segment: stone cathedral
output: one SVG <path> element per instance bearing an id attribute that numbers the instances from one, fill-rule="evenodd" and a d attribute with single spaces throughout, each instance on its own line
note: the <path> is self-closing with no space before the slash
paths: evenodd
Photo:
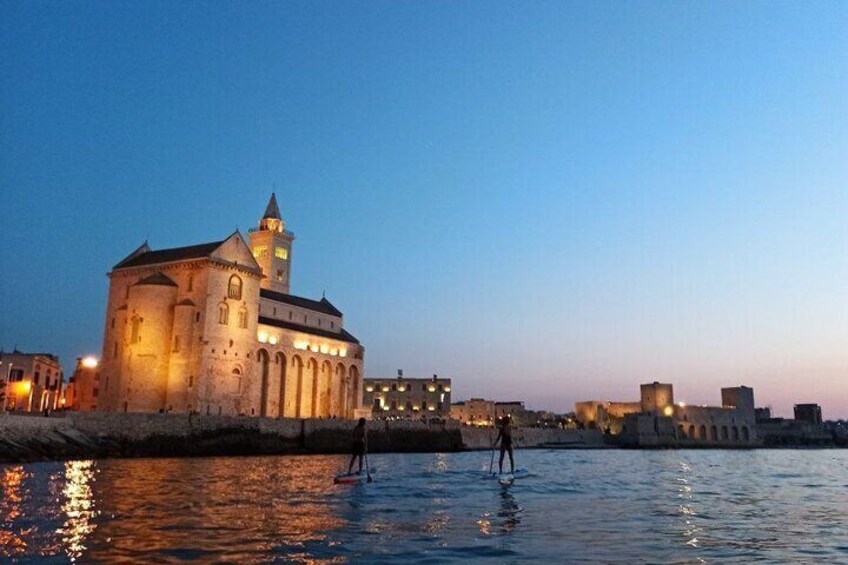
<path id="1" fill-rule="evenodd" d="M 98 395 L 98 410 L 133 412 L 198 412 L 204 414 L 276 417 L 356 417 L 361 412 L 364 350 L 358 340 L 344 329 L 343 314 L 328 299 L 312 300 L 289 293 L 294 235 L 287 230 L 273 193 L 258 228 L 249 230 L 249 245 L 238 231 L 220 241 L 170 249 L 152 250 L 146 242 L 114 266 L 111 270 Z"/>

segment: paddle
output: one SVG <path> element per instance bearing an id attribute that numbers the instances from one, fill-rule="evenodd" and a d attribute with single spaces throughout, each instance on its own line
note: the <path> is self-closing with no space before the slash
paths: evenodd
<path id="1" fill-rule="evenodd" d="M 489 474 L 491 475 L 495 474 L 493 472 L 493 465 L 495 450 L 495 443 L 497 442 L 493 442 L 491 448 L 490 469 Z"/>
<path id="2" fill-rule="evenodd" d="M 368 462 L 367 451 L 366 451 L 364 455 L 367 477 L 367 483 L 371 483 L 374 481 L 373 480 L 370 474 L 370 470 Z"/>

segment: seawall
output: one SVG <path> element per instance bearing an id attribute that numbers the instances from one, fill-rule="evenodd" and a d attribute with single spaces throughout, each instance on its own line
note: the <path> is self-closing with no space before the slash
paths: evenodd
<path id="1" fill-rule="evenodd" d="M 353 422 L 348 420 L 283 418 L 278 419 L 176 414 L 70 412 L 63 415 L 47 417 L 28 415 L 0 414 L 0 462 L 76 459 L 81 458 L 242 455 L 322 453 L 344 453 L 349 451 Z M 490 448 L 491 429 L 464 428 L 454 421 L 428 423 L 413 421 L 370 421 L 368 428 L 369 450 L 373 452 L 444 452 Z M 514 435 L 516 447 L 586 447 L 603 445 L 601 434 L 563 430 L 517 429 Z"/>

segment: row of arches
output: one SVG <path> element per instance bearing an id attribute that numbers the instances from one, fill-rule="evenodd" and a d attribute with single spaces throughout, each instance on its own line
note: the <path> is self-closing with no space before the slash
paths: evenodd
<path id="1" fill-rule="evenodd" d="M 744 425 L 740 427 L 735 425 L 731 426 L 721 425 L 723 426 L 711 425 L 709 428 L 705 425 L 696 426 L 695 424 L 686 425 L 680 424 L 678 430 L 678 438 L 683 439 L 696 440 L 714 442 L 730 441 L 735 442 L 741 441 L 746 442 L 750 441 L 750 432 L 748 426 Z"/>
<path id="2" fill-rule="evenodd" d="M 287 357 L 284 353 L 278 352 L 272 357 L 266 349 L 259 349 L 257 356 L 260 372 L 260 417 L 328 417 L 347 418 L 352 416 L 358 402 L 358 392 L 361 388 L 361 379 L 358 368 L 353 364 L 348 369 L 340 362 L 333 364 L 329 360 L 319 361 L 312 357 L 306 359 L 296 354 Z"/>

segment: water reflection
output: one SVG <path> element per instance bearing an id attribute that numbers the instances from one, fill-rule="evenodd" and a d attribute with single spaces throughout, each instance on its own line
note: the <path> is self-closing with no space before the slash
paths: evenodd
<path id="1" fill-rule="evenodd" d="M 686 546 L 699 547 L 699 540 L 697 535 L 701 528 L 696 525 L 695 518 L 697 514 L 693 502 L 693 492 L 690 482 L 692 474 L 692 468 L 687 462 L 679 462 L 681 476 L 677 480 L 679 484 L 678 491 L 678 497 L 683 500 L 678 506 L 678 511 L 684 522 L 683 535 L 686 539 Z"/>
<path id="2" fill-rule="evenodd" d="M 468 453 L 441 455 L 412 454 L 375 456 L 371 462 L 382 470 L 372 485 L 332 485 L 332 476 L 348 463 L 344 456 L 110 460 L 0 466 L 0 561 L 141 563 L 216 562 L 249 563 L 367 563 L 562 562 L 564 554 L 576 562 L 812 562 L 845 562 L 848 551 L 848 515 L 845 511 L 845 489 L 848 484 L 848 451 L 820 453 L 776 452 L 600 452 L 582 453 L 523 451 L 521 460 L 534 469 L 534 476 L 507 488 L 480 477 L 477 467 L 486 454 Z"/>
<path id="3" fill-rule="evenodd" d="M 92 484 L 94 480 L 95 461 L 87 461 L 73 461 L 65 463 L 65 486 L 63 491 L 64 497 L 62 509 L 66 517 L 62 527 L 57 531 L 61 536 L 63 548 L 72 562 L 81 557 L 86 548 L 84 543 L 87 537 L 93 533 L 97 526 L 94 522 L 96 514 Z"/>
<path id="4" fill-rule="evenodd" d="M 514 531 L 516 527 L 520 525 L 521 521 L 521 514 L 524 509 L 518 505 L 511 491 L 509 486 L 502 486 L 499 495 L 499 509 L 495 512 L 487 511 L 483 512 L 477 522 L 480 532 L 483 536 L 498 535 L 505 535 Z"/>
<path id="5" fill-rule="evenodd" d="M 21 506 L 23 498 L 22 492 L 24 479 L 26 475 L 23 466 L 18 465 L 4 468 L 2 476 L 2 489 L 3 495 L 0 501 L 0 513 L 2 513 L 2 524 L 0 524 L 0 555 L 9 557 L 26 552 L 27 543 L 24 538 L 28 532 L 20 529 L 16 520 L 21 516 L 22 510 Z"/>

